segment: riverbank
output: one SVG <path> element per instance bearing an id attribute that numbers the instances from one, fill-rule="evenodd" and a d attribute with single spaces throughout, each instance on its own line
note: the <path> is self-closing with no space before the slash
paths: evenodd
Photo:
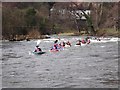
<path id="1" fill-rule="evenodd" d="M 97 30 L 96 32 L 96 36 L 101 37 L 102 36 L 106 37 L 110 36 L 115 37 L 119 37 L 120 35 L 119 31 L 118 30 L 110 29 L 100 29 L 102 30 Z M 81 31 L 80 33 L 78 32 L 74 32 L 68 33 L 70 32 L 66 33 L 61 33 L 57 35 L 59 35 L 63 36 L 61 35 L 74 36 L 91 36 L 91 35 L 86 33 L 85 31 Z"/>
<path id="2" fill-rule="evenodd" d="M 108 36 L 119 37 L 120 35 L 119 30 L 111 29 L 102 29 L 97 31 L 97 36 Z"/>
<path id="3" fill-rule="evenodd" d="M 34 33 L 33 35 L 33 33 L 29 35 L 13 35 L 15 36 L 12 35 L 8 37 L 2 37 L 2 40 L 17 41 L 24 41 L 22 40 L 30 41 L 32 39 L 40 39 L 51 38 L 47 35 L 36 34 Z M 101 37 L 109 37 L 107 36 L 114 37 L 119 37 L 120 36 L 120 32 L 119 34 L 118 30 L 110 29 L 102 29 L 100 30 L 99 30 L 96 32 L 96 36 Z M 84 31 L 79 32 L 81 33 L 75 32 L 67 32 L 56 34 L 59 36 L 92 36 L 90 34 L 86 34 L 86 32 Z"/>
<path id="4" fill-rule="evenodd" d="M 24 41 L 22 40 L 30 41 L 32 39 L 40 39 L 51 38 L 49 36 L 45 35 L 39 35 L 32 37 L 28 35 L 14 35 L 16 36 L 6 37 L 2 37 L 2 40 L 15 41 Z"/>

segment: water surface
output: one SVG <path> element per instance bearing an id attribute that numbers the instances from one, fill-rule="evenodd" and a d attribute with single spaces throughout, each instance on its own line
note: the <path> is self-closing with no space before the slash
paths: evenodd
<path id="1" fill-rule="evenodd" d="M 75 38 L 79 38 L 80 37 L 66 36 L 61 37 L 61 38 L 70 40 L 72 43 L 72 47 L 65 48 L 65 50 L 58 52 L 50 52 L 49 50 L 50 48 L 53 44 L 53 42 L 46 41 L 42 41 L 40 45 L 43 51 L 47 52 L 46 53 L 42 55 L 35 55 L 31 53 L 34 49 L 36 44 L 36 40 L 32 40 L 28 42 L 27 41 L 13 42 L 3 42 L 2 45 L 2 87 L 13 88 L 65 88 L 102 88 L 100 87 L 107 88 L 117 88 L 118 86 L 118 42 L 95 43 L 92 43 L 88 45 L 80 47 L 76 47 L 74 46 L 75 42 Z"/>

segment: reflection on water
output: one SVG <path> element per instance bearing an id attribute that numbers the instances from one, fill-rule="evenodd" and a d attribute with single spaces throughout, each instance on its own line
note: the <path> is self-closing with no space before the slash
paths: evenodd
<path id="1" fill-rule="evenodd" d="M 98 43 L 93 43 L 89 45 L 81 47 L 75 47 L 74 45 L 75 43 L 74 38 L 79 38 L 77 37 L 65 37 L 65 36 L 61 38 L 68 39 L 72 42 L 72 47 L 65 48 L 65 50 L 58 52 L 49 52 L 50 47 L 52 46 L 53 42 L 49 41 L 43 41 L 40 45 L 41 47 L 46 53 L 42 55 L 35 55 L 31 53 L 33 50 L 36 44 L 36 40 L 33 40 L 28 42 L 24 41 L 18 42 L 3 42 L 3 47 L 2 45 L 3 50 L 2 61 L 2 81 L 3 87 L 7 87 L 12 88 L 12 87 L 35 88 L 49 88 L 53 87 L 60 88 L 89 88 L 95 88 L 95 87 L 99 88 L 103 87 L 104 88 L 108 88 L 112 87 L 113 88 L 117 88 L 118 86 L 118 58 L 118 43 L 114 42 Z"/>

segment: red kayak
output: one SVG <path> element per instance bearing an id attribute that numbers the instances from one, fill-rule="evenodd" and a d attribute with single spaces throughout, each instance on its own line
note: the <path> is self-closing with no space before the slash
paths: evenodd
<path id="1" fill-rule="evenodd" d="M 49 51 L 53 52 L 58 52 L 60 50 L 55 49 L 53 49 Z"/>

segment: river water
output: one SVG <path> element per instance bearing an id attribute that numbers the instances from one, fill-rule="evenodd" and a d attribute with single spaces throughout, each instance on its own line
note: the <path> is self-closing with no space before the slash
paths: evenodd
<path id="1" fill-rule="evenodd" d="M 75 38 L 79 38 L 80 37 L 70 36 L 61 36 L 62 39 L 70 40 L 72 43 L 72 47 L 68 47 L 63 50 L 59 52 L 50 52 L 49 50 L 52 45 L 53 45 L 53 41 L 42 41 L 40 45 L 43 51 L 47 52 L 46 53 L 41 55 L 35 55 L 31 53 L 34 49 L 36 44 L 36 40 L 15 42 L 3 42 L 2 45 L 2 87 L 5 88 L 117 88 L 118 86 L 118 42 L 91 43 L 91 44 L 85 46 L 77 47 L 74 46 L 75 42 Z M 56 36 L 51 36 L 54 37 Z"/>

